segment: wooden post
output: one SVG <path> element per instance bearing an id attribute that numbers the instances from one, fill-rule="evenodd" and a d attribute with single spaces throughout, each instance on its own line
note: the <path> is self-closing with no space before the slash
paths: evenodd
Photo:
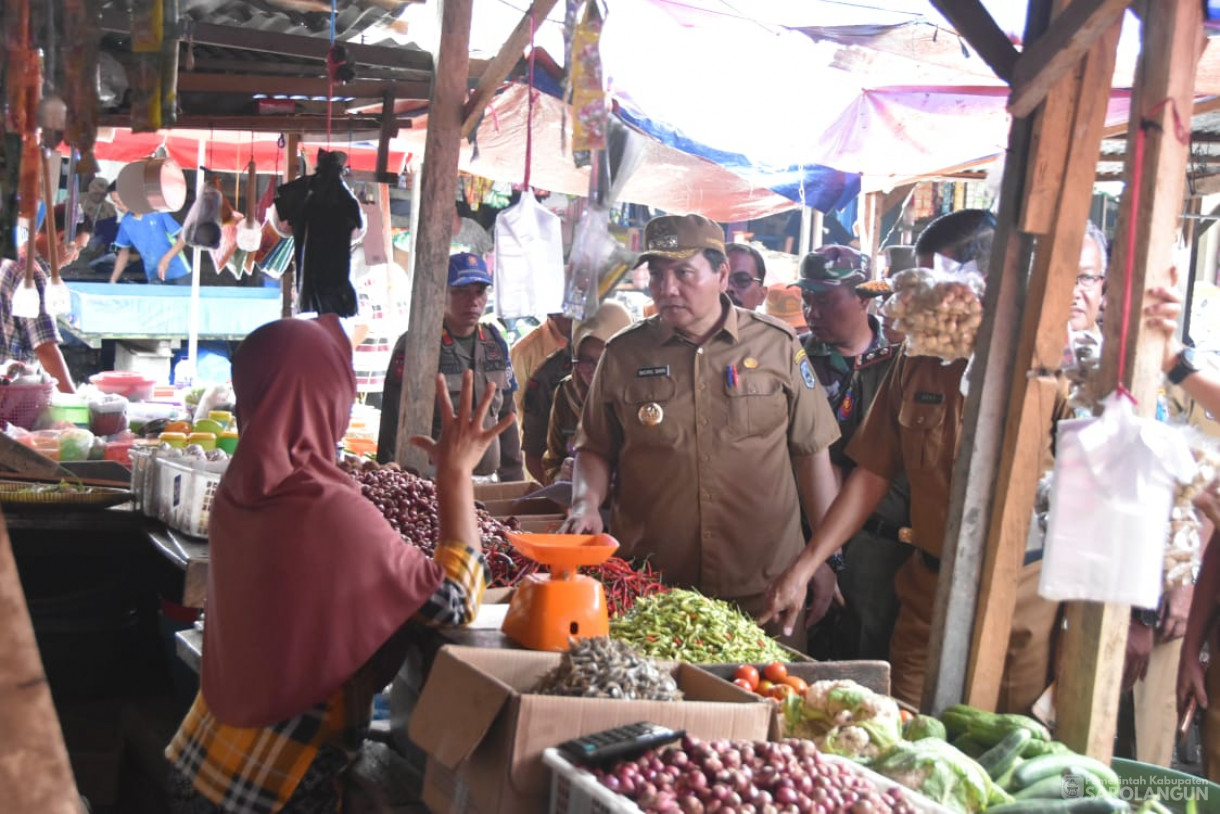
<path id="1" fill-rule="evenodd" d="M 869 192 L 861 195 L 861 204 L 858 218 L 860 226 L 860 252 L 868 257 L 871 267 L 875 267 L 881 239 L 882 205 L 884 193 L 878 192 Z"/>
<path id="2" fill-rule="evenodd" d="M 472 0 L 442 0 L 442 31 L 422 168 L 420 211 L 410 316 L 410 327 L 406 348 L 395 461 L 420 471 L 428 470 L 426 454 L 408 443 L 412 434 L 430 435 L 435 401 L 435 380 L 438 364 L 438 349 L 446 292 L 447 270 L 455 203 L 454 194 L 460 147 L 460 137 L 466 90 Z"/>
<path id="3" fill-rule="evenodd" d="M 78 814 L 83 810 L 35 638 L 6 527 L 0 517 L 0 731 L 6 734 L 0 741 L 0 799 L 4 800 L 4 810 L 13 814 Z"/>
<path id="4" fill-rule="evenodd" d="M 292 318 L 293 310 L 295 283 L 295 260 L 285 270 L 281 277 L 281 285 L 282 303 L 281 314 L 282 318 Z M 299 150 L 301 138 L 300 133 L 288 133 L 286 139 L 286 162 L 283 179 L 284 183 L 294 180 L 298 174 L 299 164 L 297 156 Z"/>
<path id="5" fill-rule="evenodd" d="M 1008 413 L 988 535 L 973 638 L 966 703 L 993 710 L 998 702 L 1036 489 L 1048 456 L 1058 384 L 1053 372 L 1060 366 L 1067 340 L 1067 326 L 1088 215 L 1121 22 L 1115 22 L 1072 71 L 1051 90 L 1042 114 L 1036 155 L 1031 171 L 1026 221 L 1041 218 L 1036 227 L 1047 231 L 1040 237 L 1028 286 L 1014 373 L 1011 380 Z"/>
<path id="6" fill-rule="evenodd" d="M 1025 270 L 1029 267 L 1030 242 L 1019 230 L 1019 211 L 1025 195 L 1026 167 L 1030 159 L 1033 124 L 1029 119 L 1014 119 L 1011 125 L 984 306 L 988 319 L 980 325 L 959 443 L 960 454 L 953 473 L 947 526 L 929 644 L 928 665 L 921 706 L 925 711 L 936 712 L 963 699 L 980 573 L 1020 322 Z M 1025 35 L 1031 42 L 1045 30 L 1048 20 L 1043 0 L 1031 0 Z"/>
<path id="7" fill-rule="evenodd" d="M 1142 50 L 1135 83 L 1124 176 L 1126 181 L 1109 273 L 1102 380 L 1112 388 L 1118 381 L 1119 336 L 1124 320 L 1123 304 L 1128 253 L 1124 237 L 1134 229 L 1135 249 L 1131 270 L 1132 303 L 1128 316 L 1130 333 L 1124 380 L 1138 401 L 1138 413 L 1152 416 L 1163 377 L 1161 366 L 1164 342 L 1160 334 L 1143 329 L 1144 290 L 1153 285 L 1168 285 L 1171 253 L 1181 211 L 1189 147 L 1176 136 L 1180 125 L 1189 129 L 1195 72 L 1204 46 L 1201 4 L 1194 0 L 1161 0 L 1144 5 Z M 1072 602 L 1067 609 L 1068 628 L 1063 643 L 1065 669 L 1057 690 L 1058 735 L 1068 746 L 1105 760 L 1111 756 L 1129 615 L 1127 606 Z M 1134 167 L 1136 136 L 1145 118 L 1153 125 L 1145 128 L 1146 139 L 1137 211 L 1132 212 L 1131 193 L 1135 188 Z"/>

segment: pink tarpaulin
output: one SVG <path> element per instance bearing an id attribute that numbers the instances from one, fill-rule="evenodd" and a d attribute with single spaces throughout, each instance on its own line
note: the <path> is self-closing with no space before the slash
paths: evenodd
<path id="1" fill-rule="evenodd" d="M 711 162 L 680 152 L 641 134 L 645 160 L 627 182 L 619 199 L 675 212 L 697 212 L 716 220 L 731 222 L 762 217 L 793 208 L 795 203 Z M 488 178 L 519 183 L 524 179 L 527 106 L 526 86 L 515 83 L 493 100 L 478 130 L 478 158 L 469 144 L 463 142 L 459 166 L 462 170 Z M 562 104 L 555 98 L 538 92 L 535 99 L 531 183 L 534 187 L 579 196 L 588 194 L 588 169 L 575 169 L 570 153 L 561 142 Z M 395 141 L 396 146 L 421 155 L 426 134 L 420 120 Z"/>
<path id="2" fill-rule="evenodd" d="M 204 142 L 204 165 L 213 171 L 244 172 L 252 154 L 260 173 L 274 173 L 278 154 L 281 172 L 287 160 L 284 150 L 277 148 L 278 134 L 235 131 L 214 131 L 179 129 L 149 133 L 134 133 L 124 128 L 111 128 L 100 131 L 94 152 L 98 159 L 119 162 L 129 162 L 149 157 L 162 144 L 170 156 L 183 168 L 192 169 L 196 167 L 200 140 Z M 376 145 L 350 144 L 340 138 L 331 141 L 331 149 L 349 153 L 349 165 L 353 170 L 374 171 L 376 167 Z M 391 146 L 387 171 L 398 174 L 410 156 L 405 150 Z M 304 147 L 312 165 L 317 148 L 326 148 L 326 142 L 306 141 Z"/>
<path id="3" fill-rule="evenodd" d="M 923 88 L 898 87 L 862 91 L 860 97 L 844 111 L 819 139 L 812 160 L 842 171 L 875 176 L 916 177 L 1002 153 L 1008 137 L 1007 88 L 985 87 Z M 1107 125 L 1127 121 L 1130 103 L 1128 91 L 1114 91 L 1107 112 Z"/>

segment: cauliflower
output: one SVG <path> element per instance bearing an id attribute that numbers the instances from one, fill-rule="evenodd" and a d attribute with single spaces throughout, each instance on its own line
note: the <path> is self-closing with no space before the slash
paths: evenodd
<path id="1" fill-rule="evenodd" d="M 806 690 L 802 703 L 789 704 L 784 708 L 789 735 L 814 739 L 822 750 L 866 762 L 901 738 L 901 720 L 898 706 L 892 698 L 877 694 L 850 680 L 816 681 Z"/>

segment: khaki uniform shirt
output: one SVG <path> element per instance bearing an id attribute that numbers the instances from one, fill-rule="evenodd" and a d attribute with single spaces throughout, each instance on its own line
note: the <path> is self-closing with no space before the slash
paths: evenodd
<path id="1" fill-rule="evenodd" d="M 802 551 L 797 485 L 791 458 L 823 451 L 839 434 L 825 397 L 792 328 L 770 317 L 738 309 L 722 294 L 722 305 L 727 311 L 723 327 L 701 346 L 696 346 L 655 316 L 629 327 L 608 342 L 585 403 L 574 449 L 605 457 L 614 472 L 610 529 L 627 557 L 650 557 L 668 584 L 694 588 L 727 600 L 757 595 Z"/>
<path id="2" fill-rule="evenodd" d="M 967 360 L 959 360 L 946 364 L 940 358 L 902 354 L 894 361 L 866 416 L 847 447 L 846 453 L 857 464 L 891 481 L 904 471 L 910 483 L 910 514 L 915 546 L 935 557 L 940 557 L 946 526 L 952 474 L 957 453 L 965 401 L 960 388 Z"/>
<path id="3" fill-rule="evenodd" d="M 556 391 L 547 430 L 547 448 L 543 457 L 543 466 L 549 482 L 553 482 L 560 470 L 565 459 L 574 455 L 574 441 L 579 426 L 587 389 L 583 387 L 574 374 L 563 380 Z"/>
<path id="4" fill-rule="evenodd" d="M 564 335 L 549 318 L 517 341 L 513 346 L 511 352 L 511 360 L 513 368 L 519 382 L 527 382 L 536 370 L 556 351 L 569 346 L 569 337 Z M 524 391 L 520 390 L 515 395 L 515 406 L 519 416 L 523 411 Z"/>
<path id="5" fill-rule="evenodd" d="M 484 423 L 488 428 L 504 417 L 515 412 L 514 402 L 510 395 L 517 387 L 506 343 L 495 327 L 480 323 L 473 336 L 473 354 L 443 328 L 441 337 L 438 371 L 444 375 L 454 406 L 458 406 L 464 371 L 474 370 L 473 404 L 477 405 L 490 381 L 498 386 Z M 395 345 L 385 379 L 378 446 L 378 460 L 383 463 L 394 460 L 398 428 L 406 338 L 405 332 Z M 515 421 L 493 441 L 474 470 L 475 475 L 485 476 L 496 473 L 501 481 L 518 481 L 524 478 L 519 432 Z M 435 439 L 439 437 L 442 428 L 439 414 L 434 410 L 431 436 Z"/>
<path id="6" fill-rule="evenodd" d="M 551 417 L 552 404 L 561 382 L 573 372 L 573 366 L 570 353 L 566 348 L 561 348 L 550 355 L 530 377 L 524 387 L 523 407 L 520 414 L 522 429 L 522 449 L 525 454 L 543 457 L 547 449 L 548 439 L 548 427 Z"/>

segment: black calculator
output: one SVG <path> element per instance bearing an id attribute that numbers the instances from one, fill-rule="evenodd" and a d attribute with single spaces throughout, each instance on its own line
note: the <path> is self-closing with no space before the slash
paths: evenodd
<path id="1" fill-rule="evenodd" d="M 684 736 L 685 732 L 646 722 L 637 722 L 565 741 L 558 746 L 559 751 L 572 762 L 587 765 L 598 765 L 614 760 L 632 758 L 650 749 L 678 740 Z"/>

